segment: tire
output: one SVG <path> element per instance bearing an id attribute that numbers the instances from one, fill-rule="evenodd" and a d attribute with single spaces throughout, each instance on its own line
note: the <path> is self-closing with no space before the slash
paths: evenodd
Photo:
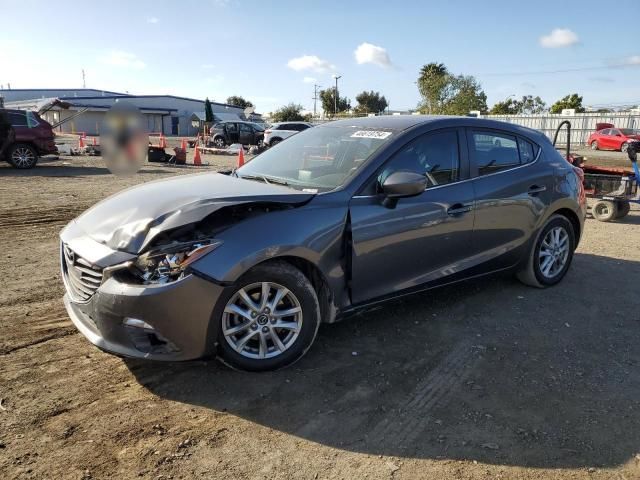
<path id="1" fill-rule="evenodd" d="M 226 145 L 226 143 L 223 137 L 222 137 L 219 136 L 214 138 L 213 143 L 214 147 L 219 148 L 224 148 Z"/>
<path id="2" fill-rule="evenodd" d="M 592 214 L 595 219 L 602 222 L 608 222 L 615 219 L 617 215 L 617 205 L 615 202 L 607 200 L 600 200 L 594 204 L 592 208 Z"/>
<path id="3" fill-rule="evenodd" d="M 619 150 L 623 153 L 626 153 L 628 149 L 629 144 L 626 142 L 621 145 L 621 150 Z"/>
<path id="4" fill-rule="evenodd" d="M 270 147 L 272 147 L 276 145 L 282 141 L 282 139 L 276 138 L 275 138 L 270 141 Z"/>
<path id="5" fill-rule="evenodd" d="M 575 232 L 572 224 L 564 215 L 553 214 L 539 232 L 529 254 L 526 266 L 516 274 L 518 278 L 523 284 L 539 288 L 546 288 L 557 284 L 563 279 L 571 264 L 575 247 Z M 546 263 L 551 259 L 551 265 Z"/>
<path id="6" fill-rule="evenodd" d="M 591 149 L 594 150 L 598 150 L 599 148 L 597 141 L 592 141 L 590 145 L 591 145 Z"/>
<path id="7" fill-rule="evenodd" d="M 617 202 L 617 208 L 616 219 L 620 219 L 623 218 L 629 213 L 630 209 L 630 203 L 627 201 L 619 201 L 621 202 Z"/>
<path id="8" fill-rule="evenodd" d="M 10 147 L 7 157 L 10 164 L 17 169 L 31 169 L 37 164 L 38 158 L 38 153 L 31 145 L 18 143 Z"/>
<path id="9" fill-rule="evenodd" d="M 216 304 L 209 329 L 214 328 L 217 333 L 217 354 L 219 359 L 231 368 L 255 372 L 275 370 L 289 366 L 298 360 L 308 351 L 316 337 L 320 322 L 320 312 L 318 299 L 315 290 L 307 277 L 299 270 L 287 263 L 276 261 L 259 265 L 248 271 L 233 286 L 227 287 Z M 282 292 L 281 299 L 271 310 L 266 310 L 277 295 Z M 267 306 L 261 301 L 267 284 Z M 293 313 L 281 317 L 273 314 L 285 311 Z M 253 309 L 244 299 L 253 301 Z M 277 328 L 280 323 L 285 328 Z"/>

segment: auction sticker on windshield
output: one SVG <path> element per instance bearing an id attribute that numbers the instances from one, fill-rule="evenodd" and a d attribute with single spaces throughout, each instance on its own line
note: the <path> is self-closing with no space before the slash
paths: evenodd
<path id="1" fill-rule="evenodd" d="M 358 131 L 352 134 L 350 138 L 368 138 L 381 139 L 385 139 L 392 134 L 392 132 L 384 131 L 371 131 L 367 130 L 365 131 Z"/>

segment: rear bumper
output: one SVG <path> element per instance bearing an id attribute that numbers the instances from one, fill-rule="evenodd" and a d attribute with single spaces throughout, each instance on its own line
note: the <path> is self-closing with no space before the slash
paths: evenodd
<path id="1" fill-rule="evenodd" d="M 67 293 L 64 297 L 64 304 L 71 319 L 80 332 L 92 343 L 101 349 L 120 356 L 169 361 L 191 360 L 213 353 L 213 337 L 208 331 L 212 311 L 223 288 L 192 274 L 181 280 L 167 285 L 151 286 L 142 286 L 123 284 L 112 277 L 107 279 L 87 302 L 74 302 Z M 141 320 L 147 327 L 135 327 L 124 323 L 126 318 Z"/>

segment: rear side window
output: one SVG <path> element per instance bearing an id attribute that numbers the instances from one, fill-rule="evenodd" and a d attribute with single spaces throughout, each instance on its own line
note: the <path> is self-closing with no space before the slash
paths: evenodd
<path id="1" fill-rule="evenodd" d="M 28 126 L 27 118 L 25 114 L 21 113 L 17 113 L 11 112 L 12 113 L 8 113 L 9 120 L 12 126 L 17 127 L 24 127 Z"/>
<path id="2" fill-rule="evenodd" d="M 529 141 L 522 138 L 507 134 L 490 132 L 474 131 L 472 136 L 473 142 L 474 157 L 478 168 L 478 176 L 486 175 L 502 171 L 533 162 L 537 156 L 538 147 Z"/>

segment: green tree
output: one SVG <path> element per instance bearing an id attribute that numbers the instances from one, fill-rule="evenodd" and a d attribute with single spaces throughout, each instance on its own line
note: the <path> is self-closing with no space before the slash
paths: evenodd
<path id="1" fill-rule="evenodd" d="M 329 88 L 319 92 L 322 105 L 325 114 L 333 115 L 334 110 L 335 106 L 335 88 Z M 345 112 L 351 109 L 351 102 L 349 98 L 343 97 L 339 97 L 337 104 L 337 113 Z"/>
<path id="2" fill-rule="evenodd" d="M 208 96 L 205 100 L 205 106 L 204 104 L 205 112 L 205 121 L 208 123 L 212 123 L 214 119 L 212 107 L 210 100 L 209 101 Z"/>
<path id="3" fill-rule="evenodd" d="M 556 102 L 551 106 L 550 111 L 552 113 L 561 113 L 563 109 L 574 109 L 578 113 L 583 113 L 585 110 L 582 104 L 583 97 L 575 93 L 566 96 Z"/>
<path id="4" fill-rule="evenodd" d="M 527 96 L 523 96 L 521 100 L 517 102 L 518 104 L 518 113 L 527 114 L 538 114 L 544 112 L 546 108 L 546 103 L 538 96 L 534 97 L 530 95 L 525 95 Z"/>
<path id="5" fill-rule="evenodd" d="M 306 121 L 310 120 L 310 115 L 302 115 L 303 106 L 298 104 L 290 103 L 273 112 L 271 117 L 274 122 L 299 121 Z"/>
<path id="6" fill-rule="evenodd" d="M 227 98 L 226 103 L 229 105 L 236 106 L 241 108 L 244 109 L 248 107 L 254 107 L 253 103 L 247 100 L 246 100 L 241 96 L 235 96 L 235 95 Z"/>
<path id="7" fill-rule="evenodd" d="M 473 76 L 461 75 L 452 75 L 443 63 L 430 63 L 422 66 L 417 82 L 422 99 L 419 109 L 422 113 L 432 114 L 465 115 L 472 110 L 478 110 L 484 113 L 487 111 L 486 96 L 479 83 Z"/>
<path id="8" fill-rule="evenodd" d="M 423 99 L 421 109 L 424 113 L 433 114 L 441 113 L 442 105 L 446 93 L 446 89 L 451 77 L 445 65 L 441 63 L 429 63 L 422 67 L 417 81 L 418 89 Z"/>
<path id="9" fill-rule="evenodd" d="M 497 102 L 491 109 L 490 114 L 501 115 L 526 114 L 532 114 L 541 113 L 545 110 L 546 106 L 545 102 L 538 96 L 534 97 L 530 95 L 526 95 L 521 98 L 521 100 L 513 99 L 509 98 L 501 102 Z"/>
<path id="10" fill-rule="evenodd" d="M 383 111 L 388 107 L 388 103 L 385 97 L 381 96 L 379 92 L 369 91 L 364 91 L 356 96 L 356 100 L 358 103 L 354 110 L 358 113 L 378 113 Z"/>
<path id="11" fill-rule="evenodd" d="M 450 82 L 446 89 L 447 93 L 442 106 L 442 113 L 448 115 L 467 115 L 470 111 L 475 110 L 485 113 L 487 112 L 487 98 L 478 81 L 472 76 L 459 75 L 455 77 L 451 77 Z"/>

